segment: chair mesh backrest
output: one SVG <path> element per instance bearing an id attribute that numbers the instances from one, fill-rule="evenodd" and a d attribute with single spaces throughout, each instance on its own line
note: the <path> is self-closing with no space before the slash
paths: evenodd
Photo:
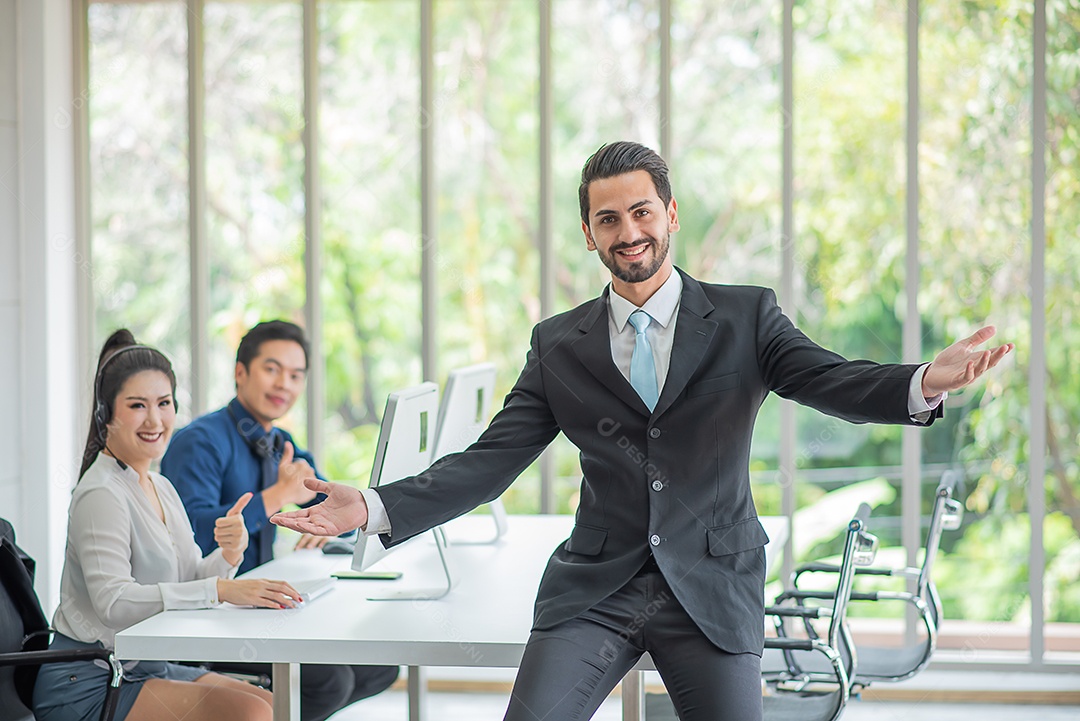
<path id="1" fill-rule="evenodd" d="M 23 638 L 28 634 L 45 629 L 47 625 L 38 600 L 33 590 L 33 561 L 23 554 L 15 543 L 14 531 L 10 523 L 0 517 L 0 651 L 11 652 L 23 650 Z M 28 718 L 29 712 L 24 710 L 31 702 L 31 695 L 37 667 L 21 666 L 17 667 L 0 667 L 0 721 Z M 32 649 L 37 650 L 43 649 L 48 642 L 43 636 L 36 639 Z"/>
<path id="2" fill-rule="evenodd" d="M 21 651 L 22 635 L 22 620 L 6 589 L 0 583 L 0 653 Z M 14 675 L 17 668 L 3 665 L 0 669 L 0 721 L 20 721 L 33 718 L 18 694 Z"/>
<path id="3" fill-rule="evenodd" d="M 25 634 L 21 615 L 7 587 L 9 574 L 5 573 L 0 576 L 0 653 L 7 653 L 20 651 L 22 646 L 22 640 Z M 9 679 L 14 667 L 0 667 L 0 679 Z M 6 542 L 0 541 L 3 545 L 0 552 L 5 554 L 9 553 L 9 547 Z M 4 685 L 10 685 L 6 681 Z"/>

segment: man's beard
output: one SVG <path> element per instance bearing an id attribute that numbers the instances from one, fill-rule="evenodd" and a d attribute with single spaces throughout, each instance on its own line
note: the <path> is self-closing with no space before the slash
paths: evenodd
<path id="1" fill-rule="evenodd" d="M 670 243 L 670 233 L 666 233 L 661 241 L 646 235 L 633 243 L 625 243 L 613 246 L 607 254 L 598 247 L 597 251 L 602 262 L 616 278 L 625 283 L 639 283 L 648 280 L 660 269 L 668 255 Z M 617 251 L 626 249 L 639 245 L 643 240 L 651 243 L 654 256 L 651 263 L 635 263 L 628 267 L 619 266 Z"/>

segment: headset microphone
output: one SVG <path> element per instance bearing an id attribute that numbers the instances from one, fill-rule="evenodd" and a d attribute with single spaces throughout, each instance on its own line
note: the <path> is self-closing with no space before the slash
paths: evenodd
<path id="1" fill-rule="evenodd" d="M 128 469 L 128 465 L 118 457 L 110 450 L 106 443 L 105 448 L 109 455 L 113 457 L 120 469 L 125 471 Z"/>
<path id="2" fill-rule="evenodd" d="M 110 419 L 109 406 L 102 398 L 102 387 L 106 368 L 116 358 L 126 352 L 140 349 L 153 350 L 147 346 L 141 345 L 131 345 L 121 348 L 107 357 L 100 366 L 95 381 L 95 391 L 94 395 L 95 403 L 93 418 L 99 441 L 105 446 L 106 428 Z"/>

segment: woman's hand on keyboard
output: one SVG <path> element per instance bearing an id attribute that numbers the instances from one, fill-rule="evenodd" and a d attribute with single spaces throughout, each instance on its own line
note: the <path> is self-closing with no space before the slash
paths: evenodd
<path id="1" fill-rule="evenodd" d="M 301 601 L 301 595 L 295 588 L 285 581 L 262 579 L 218 579 L 217 584 L 219 601 L 245 606 L 252 606 L 264 608 L 295 608 Z"/>

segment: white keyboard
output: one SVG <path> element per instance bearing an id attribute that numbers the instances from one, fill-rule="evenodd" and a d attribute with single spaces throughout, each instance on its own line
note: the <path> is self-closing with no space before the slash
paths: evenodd
<path id="1" fill-rule="evenodd" d="M 292 587 L 300 592 L 302 601 L 307 602 L 315 599 L 333 589 L 336 579 L 329 577 L 322 578 L 310 579 L 305 581 L 291 582 Z"/>

